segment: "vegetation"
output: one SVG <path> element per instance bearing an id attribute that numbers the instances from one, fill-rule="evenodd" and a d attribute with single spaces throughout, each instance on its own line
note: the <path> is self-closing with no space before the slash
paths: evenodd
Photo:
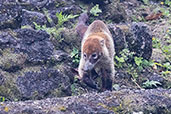
<path id="1" fill-rule="evenodd" d="M 61 27 L 62 26 L 64 22 L 69 21 L 67 20 L 72 19 L 78 16 L 79 15 L 71 15 L 73 14 L 67 15 L 63 15 L 62 12 L 58 13 L 57 11 L 56 16 L 58 19 L 58 25 L 56 26 Z"/>
<path id="2" fill-rule="evenodd" d="M 34 24 L 36 29 L 39 30 L 44 30 L 48 33 L 56 38 L 58 37 L 60 32 L 63 30 L 62 26 L 64 22 L 69 21 L 67 20 L 72 19 L 78 16 L 79 15 L 71 15 L 73 14 L 67 15 L 62 15 L 62 12 L 58 13 L 56 13 L 56 15 L 58 19 L 58 25 L 53 27 L 48 27 L 45 25 L 39 25 L 35 22 L 32 23 Z M 52 20 L 49 16 L 47 12 L 48 11 L 44 11 L 46 16 L 47 16 L 48 22 L 50 22 L 51 24 Z"/>
<path id="3" fill-rule="evenodd" d="M 143 88 L 152 88 L 153 86 L 156 87 L 159 85 L 163 85 L 161 83 L 157 81 L 152 81 L 154 80 L 151 81 L 147 80 L 147 81 L 143 83 Z"/>
<path id="4" fill-rule="evenodd" d="M 55 37 L 56 39 L 59 35 L 59 33 L 64 29 L 62 28 L 57 29 L 56 27 L 46 27 L 46 25 L 43 25 L 43 26 L 36 24 L 38 23 L 33 22 L 35 26 L 36 29 L 39 30 L 43 30 L 47 32 L 49 34 Z"/>
<path id="5" fill-rule="evenodd" d="M 170 28 L 171 20 L 171 2 L 170 0 L 166 0 L 162 1 L 163 0 L 158 1 L 158 4 L 150 4 L 155 1 L 149 0 L 143 0 L 143 4 L 135 9 L 136 11 L 132 16 L 132 21 L 141 22 L 143 22 L 149 25 L 152 30 L 154 35 L 152 39 L 152 41 L 153 51 L 160 52 L 160 53 L 162 57 L 161 58 L 158 52 L 158 55 L 156 55 L 160 57 L 157 57 L 163 59 L 161 60 L 151 60 L 147 61 L 142 58 L 140 58 L 134 57 L 134 61 L 136 65 L 136 66 L 140 67 L 137 69 L 146 70 L 146 69 L 150 72 L 154 72 L 158 74 L 163 78 L 167 81 L 166 82 L 170 83 L 171 69 L 171 27 Z M 143 87 L 147 84 L 151 83 L 153 84 L 155 83 L 147 80 L 146 79 L 147 83 L 138 83 Z M 150 9 L 145 13 L 147 14 L 145 15 L 142 15 L 142 11 L 146 11 L 146 9 Z M 150 20 L 146 20 L 146 16 L 147 15 L 148 16 L 152 19 Z M 150 62 L 150 67 L 144 67 L 145 64 L 149 64 Z M 153 85 L 152 88 L 160 85 L 161 84 L 156 84 L 156 86 Z M 167 88 L 170 88 L 169 84 L 167 84 Z M 151 87 L 147 87 L 145 88 L 149 88 Z M 137 74 L 141 74 L 141 71 L 140 73 Z M 162 86 L 165 84 L 161 83 L 164 84 L 160 86 Z"/>
<path id="6" fill-rule="evenodd" d="M 146 69 L 146 68 L 150 69 L 150 68 L 152 69 L 155 64 L 152 60 L 149 60 L 149 61 L 145 59 L 141 58 L 143 57 L 138 57 L 134 55 L 134 52 L 131 52 L 127 49 L 123 49 L 120 53 L 120 57 L 116 56 L 115 57 L 116 62 L 115 63 L 116 67 L 120 68 L 121 69 L 126 70 L 126 72 L 130 75 L 131 75 L 132 78 L 131 79 L 139 88 L 143 88 L 140 85 L 142 84 L 138 84 L 137 79 L 138 79 L 142 78 L 138 76 L 142 73 L 140 72 Z M 148 85 L 146 84 L 150 84 L 152 83 L 153 86 L 154 82 L 148 82 L 150 83 L 144 83 L 147 87 Z M 155 82 L 156 84 L 157 82 L 157 81 Z M 132 61 L 134 62 L 129 62 Z"/>
<path id="7" fill-rule="evenodd" d="M 0 102 L 4 102 L 5 101 L 5 97 L 0 96 Z"/>
<path id="8" fill-rule="evenodd" d="M 95 16 L 99 16 L 99 13 L 102 13 L 102 11 L 103 10 L 99 9 L 99 5 L 97 3 L 90 11 L 91 14 Z"/>
<path id="9" fill-rule="evenodd" d="M 80 58 L 79 54 L 79 50 L 75 48 L 74 47 L 71 53 L 72 62 L 77 65 L 79 64 Z"/>
<path id="10" fill-rule="evenodd" d="M 51 19 L 47 10 L 44 10 L 44 13 L 47 18 L 48 22 L 51 23 L 54 21 Z"/>

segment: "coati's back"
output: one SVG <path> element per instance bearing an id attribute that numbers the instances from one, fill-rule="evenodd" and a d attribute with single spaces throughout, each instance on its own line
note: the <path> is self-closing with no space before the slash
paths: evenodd
<path id="1" fill-rule="evenodd" d="M 89 36 L 91 34 L 96 33 L 105 32 L 110 35 L 111 35 L 109 30 L 108 29 L 106 25 L 103 21 L 97 20 L 94 21 L 94 22 L 90 24 L 87 30 L 84 35 L 84 38 L 82 39 L 86 39 L 88 35 Z"/>

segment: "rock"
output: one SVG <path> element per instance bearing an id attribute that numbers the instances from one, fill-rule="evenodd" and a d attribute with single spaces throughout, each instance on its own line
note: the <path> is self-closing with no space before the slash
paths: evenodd
<path id="1" fill-rule="evenodd" d="M 153 73 L 149 78 L 150 81 L 157 81 L 161 83 L 162 85 L 164 83 L 165 79 L 163 77 L 156 73 Z"/>
<path id="2" fill-rule="evenodd" d="M 127 45 L 128 43 L 128 49 L 129 47 L 130 51 L 135 52 L 137 53 L 134 55 L 141 57 L 146 58 L 144 59 L 149 59 L 151 57 L 152 53 L 152 36 L 148 27 L 143 23 L 133 23 L 131 26 L 131 32 L 133 33 L 133 37 L 126 37 L 127 43 L 128 41 Z"/>
<path id="3" fill-rule="evenodd" d="M 116 0 L 112 0 L 112 3 L 108 5 L 105 5 L 103 9 L 102 7 L 103 11 L 103 16 L 102 14 L 103 20 L 105 17 L 105 20 L 109 20 L 115 23 L 119 23 L 124 22 L 126 21 L 128 17 L 126 13 L 124 8 L 123 8 L 122 4 L 121 4 Z"/>
<path id="4" fill-rule="evenodd" d="M 68 5 L 70 4 L 68 4 L 63 7 L 58 7 L 52 10 L 49 10 L 48 13 L 49 13 L 49 17 L 52 19 L 55 24 L 58 24 L 58 20 L 56 16 L 57 11 L 58 13 L 62 12 L 63 15 L 72 15 L 70 14 L 75 15 L 77 15 L 81 13 L 81 11 L 80 7 L 77 6 L 72 4 Z M 65 26 L 69 27 L 70 24 L 64 25 L 66 24 L 62 25 Z M 76 20 L 72 19 L 72 21 L 76 22 Z M 70 22 L 65 22 L 68 23 Z"/>
<path id="5" fill-rule="evenodd" d="M 152 54 L 151 59 L 155 61 L 160 63 L 165 61 L 166 60 L 164 55 L 163 54 L 162 50 L 155 48 L 154 47 Z"/>
<path id="6" fill-rule="evenodd" d="M 27 57 L 28 56 L 22 53 L 15 53 L 9 50 L 4 50 L 2 56 L 0 56 L 0 68 L 3 70 L 10 72 L 15 72 L 22 68 L 22 67 L 26 60 Z"/>
<path id="7" fill-rule="evenodd" d="M 111 0 L 92 0 L 94 1 L 86 0 L 79 0 L 82 1 L 85 3 L 90 4 L 90 3 L 103 5 L 109 3 L 110 3 Z"/>
<path id="8" fill-rule="evenodd" d="M 46 95 L 46 96 L 49 95 L 52 97 L 51 93 L 53 89 L 54 90 L 58 88 L 65 90 L 69 87 L 70 87 L 70 82 L 68 77 L 64 75 L 60 72 L 58 70 L 50 69 L 41 69 L 41 71 L 39 72 L 26 72 L 24 76 L 19 76 L 17 79 L 16 83 L 19 90 L 22 94 L 24 98 L 29 98 L 33 97 L 36 98 L 41 98 Z"/>
<path id="9" fill-rule="evenodd" d="M 0 49 L 2 49 L 9 48 L 9 47 L 13 48 L 17 45 L 17 41 L 14 37 L 14 35 L 13 37 L 9 31 L 3 31 L 5 32 L 0 32 Z"/>
<path id="10" fill-rule="evenodd" d="M 20 27 L 21 26 L 20 22 L 21 24 L 21 8 L 17 3 L 13 2 L 14 3 L 7 2 L 3 2 L 1 3 L 0 1 L 0 18 L 1 16 L 0 21 L 0 30 L 4 29 L 9 28 L 15 29 Z"/>
<path id="11" fill-rule="evenodd" d="M 4 77 L 0 72 L 0 87 L 4 82 Z"/>
<path id="12" fill-rule="evenodd" d="M 148 26 L 142 23 L 133 23 L 130 25 L 109 25 L 110 29 L 112 33 L 115 45 L 116 55 L 120 55 L 118 54 L 125 48 L 129 49 L 130 51 L 135 53 L 135 56 L 142 57 L 145 59 L 150 59 L 150 58 L 152 54 L 152 36 L 149 29 L 148 30 Z"/>
<path id="13" fill-rule="evenodd" d="M 47 20 L 45 15 L 41 13 L 33 11 L 29 11 L 24 9 L 22 11 L 22 20 L 21 25 L 23 26 L 28 25 L 33 27 L 36 26 L 32 23 L 34 22 L 39 25 L 46 25 L 47 24 Z"/>
<path id="14" fill-rule="evenodd" d="M 60 61 L 64 62 L 66 60 L 71 62 L 71 58 L 69 54 L 63 51 L 59 50 L 55 50 L 54 53 L 54 57 L 57 62 L 62 62 Z"/>
<path id="15" fill-rule="evenodd" d="M 49 0 L 18 0 L 20 1 L 15 1 L 23 8 L 21 9 L 34 10 L 42 10 L 43 7 L 47 4 Z"/>
<path id="16" fill-rule="evenodd" d="M 16 100 L 37 99 L 50 97 L 61 96 L 71 95 L 72 93 L 70 87 L 72 81 L 73 84 L 75 74 L 72 71 L 72 60 L 69 54 L 61 50 L 55 50 L 53 45 L 50 39 L 50 35 L 45 32 L 41 30 L 28 29 L 17 29 L 12 31 L 8 30 L 4 31 L 0 33 L 0 86 L 0 90 L 1 96 L 3 96 L 7 99 L 12 101 Z M 72 36 L 70 32 L 68 38 Z M 67 49 L 69 50 L 69 45 Z"/>
<path id="17" fill-rule="evenodd" d="M 76 96 L 60 98 L 54 98 L 42 100 L 19 102 L 4 102 L 0 107 L 0 113 L 2 113 L 5 111 L 5 107 L 9 109 L 6 113 L 9 114 L 23 113 L 24 112 L 36 114 L 39 113 L 47 113 L 52 114 L 56 113 L 61 114 L 78 113 L 78 114 L 82 113 L 85 114 L 89 113 L 93 114 L 102 113 L 106 114 L 123 113 L 136 113 L 134 112 L 153 113 L 167 114 L 171 113 L 171 105 L 170 98 L 171 90 L 160 89 L 142 90 L 134 90 L 125 89 L 111 92 L 107 91 L 102 93 L 92 93 L 84 94 L 80 96 Z"/>
<path id="18" fill-rule="evenodd" d="M 48 60 L 52 57 L 53 53 L 53 51 L 54 47 L 50 40 L 50 35 L 45 32 L 46 31 L 41 31 L 41 30 L 39 31 L 31 29 L 19 29 L 16 31 L 17 35 L 18 40 L 19 38 L 19 43 L 17 47 L 15 48 L 19 51 L 27 54 L 28 56 L 27 60 L 30 62 L 35 63 L 43 62 Z"/>
<path id="19" fill-rule="evenodd" d="M 73 29 L 63 28 L 60 32 L 58 36 L 58 38 L 54 39 L 52 39 L 53 45 L 57 48 L 55 49 L 62 50 L 65 52 L 71 53 L 71 51 L 75 46 L 75 48 L 80 49 L 81 41 L 80 37 L 79 39 L 78 37 L 75 29 Z"/>
<path id="20" fill-rule="evenodd" d="M 121 28 L 116 26 L 116 25 L 111 24 L 110 26 L 109 24 L 109 28 L 112 34 L 114 42 L 115 48 L 115 54 L 118 55 L 119 55 L 120 52 L 125 48 L 126 48 L 125 37 L 126 37 L 124 32 Z"/>
<path id="21" fill-rule="evenodd" d="M 5 97 L 5 101 L 8 100 L 8 101 L 21 100 L 21 95 L 18 90 L 16 86 L 15 80 L 17 76 L 18 75 L 15 75 L 11 73 L 9 73 L 0 69 L 0 94 L 1 92 L 0 96 L 1 96 Z"/>

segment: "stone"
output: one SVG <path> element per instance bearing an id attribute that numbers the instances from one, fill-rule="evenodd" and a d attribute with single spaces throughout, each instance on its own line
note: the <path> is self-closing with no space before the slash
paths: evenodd
<path id="1" fill-rule="evenodd" d="M 155 48 L 153 48 L 151 59 L 155 61 L 160 63 L 165 61 L 166 60 L 164 55 L 162 51 L 162 50 Z"/>
<path id="2" fill-rule="evenodd" d="M 150 58 L 152 54 L 152 34 L 151 34 L 149 29 L 147 25 L 143 23 L 133 23 L 129 25 L 109 25 L 109 27 L 111 31 L 115 45 L 116 55 L 120 55 L 119 54 L 122 50 L 126 48 L 129 49 L 130 52 L 134 52 L 135 53 L 134 55 L 139 57 L 143 57 L 145 59 L 150 59 Z"/>
<path id="3" fill-rule="evenodd" d="M 0 32 L 0 49 L 1 49 L 10 48 L 8 47 L 14 48 L 17 44 L 17 40 L 14 38 L 15 37 L 11 35 L 9 31 L 3 31 L 5 32 Z"/>
<path id="4" fill-rule="evenodd" d="M 0 21 L 0 30 L 10 28 L 15 29 L 20 27 L 21 26 L 20 22 L 21 24 L 21 7 L 17 4 L 16 3 L 16 2 L 11 3 L 5 2 L 1 3 L 0 4 L 0 18 L 1 16 Z"/>
<path id="5" fill-rule="evenodd" d="M 22 94 L 24 98 L 33 98 L 31 97 L 41 98 L 46 95 L 50 95 L 50 92 L 58 88 L 64 89 L 64 90 L 70 86 L 70 82 L 68 77 L 64 75 L 59 71 L 54 69 L 41 69 L 40 72 L 33 72 L 35 71 L 29 72 L 25 72 L 24 76 L 19 76 L 17 79 L 16 83 L 19 90 Z"/>
<path id="6" fill-rule="evenodd" d="M 4 77 L 0 72 L 0 87 L 4 82 Z"/>
<path id="7" fill-rule="evenodd" d="M 112 0 L 112 3 L 108 4 L 110 5 L 106 5 L 101 9 L 103 9 L 103 13 L 102 17 L 106 19 L 104 20 L 109 20 L 115 23 L 119 23 L 127 21 L 128 17 L 125 11 L 125 10 L 121 4 L 118 4 L 120 3 L 116 0 Z"/>
<path id="8" fill-rule="evenodd" d="M 152 53 L 152 34 L 151 34 L 149 29 L 148 26 L 143 23 L 136 23 L 134 22 L 131 26 L 131 32 L 133 35 L 133 37 L 128 36 L 127 38 L 126 36 L 127 43 L 128 41 L 127 45 L 128 43 L 128 49 L 129 47 L 130 51 L 135 52 L 137 53 L 135 55 L 139 57 L 144 57 L 142 58 L 149 59 L 151 57 Z"/>
<path id="9" fill-rule="evenodd" d="M 17 32 L 17 38 L 20 39 L 19 42 L 18 48 L 17 46 L 16 49 L 17 50 L 21 52 L 26 53 L 28 56 L 27 60 L 30 62 L 37 63 L 45 61 L 50 60 L 51 56 L 52 58 L 53 52 L 54 47 L 50 40 L 50 35 L 46 33 L 47 32 L 41 30 L 27 29 L 19 29 L 15 32 Z"/>
<path id="10" fill-rule="evenodd" d="M 35 26 L 33 22 L 34 22 L 39 25 L 46 25 L 47 24 L 47 20 L 45 15 L 41 13 L 33 11 L 29 11 L 24 9 L 22 9 L 22 20 L 21 25 L 23 26 L 28 25 L 34 27 Z"/>
<path id="11" fill-rule="evenodd" d="M 153 73 L 150 77 L 149 75 L 149 80 L 152 81 L 157 81 L 161 83 L 162 85 L 164 83 L 165 79 L 163 77 L 156 73 Z"/>
<path id="12" fill-rule="evenodd" d="M 54 113 L 61 114 L 79 113 L 86 114 L 102 114 L 129 113 L 141 113 L 139 112 L 148 113 L 154 113 L 167 114 L 171 113 L 171 104 L 169 95 L 171 94 L 171 90 L 162 89 L 158 89 L 138 90 L 141 92 L 135 92 L 135 90 L 124 89 L 122 90 L 109 92 L 97 93 L 89 93 L 78 96 L 67 97 L 59 98 L 50 98 L 42 100 L 34 100 L 18 102 L 4 102 L 2 106 L 0 106 L 0 113 L 3 113 L 5 107 L 9 107 L 11 109 L 7 112 L 10 114 L 22 113 L 24 112 L 29 114 L 32 113 L 34 114 L 41 113 L 56 114 Z"/>
<path id="13" fill-rule="evenodd" d="M 4 53 L 3 53 L 1 57 L 0 55 L 0 68 L 3 70 L 10 72 L 15 72 L 21 69 L 25 62 L 27 58 L 27 55 L 26 55 L 22 53 L 15 53 L 11 51 L 7 50 L 5 51 L 4 49 Z"/>

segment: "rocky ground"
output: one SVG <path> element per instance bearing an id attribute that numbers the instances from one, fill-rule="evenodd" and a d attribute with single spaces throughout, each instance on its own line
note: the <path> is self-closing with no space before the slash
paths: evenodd
<path id="1" fill-rule="evenodd" d="M 118 114 L 135 113 L 141 114 L 143 113 L 147 114 L 151 113 L 158 114 L 169 113 L 171 109 L 171 101 L 170 103 L 171 97 L 171 91 L 169 90 L 160 89 L 146 90 L 138 90 L 122 89 L 124 90 L 110 92 L 108 91 L 101 93 L 92 93 L 84 94 L 80 96 L 76 96 L 60 98 L 49 98 L 44 100 L 40 100 L 20 102 L 7 102 L 2 104 L 0 108 L 1 109 L 0 113 L 7 114 L 39 114 L 92 114 L 109 114 L 120 113 Z"/>
<path id="2" fill-rule="evenodd" d="M 170 38 L 171 32 L 170 23 L 171 17 L 170 12 L 171 2 L 156 0 L 157 1 L 134 0 L 95 0 L 91 2 L 87 0 L 4 0 L 0 0 L 0 87 L 0 113 L 5 113 L 14 114 L 19 113 L 34 114 L 46 113 L 50 114 L 57 113 L 74 113 L 78 114 L 83 113 L 106 113 L 132 113 L 136 112 L 143 113 L 171 113 L 171 105 L 169 101 L 171 101 L 170 91 L 171 83 L 171 42 Z M 103 20 L 108 26 L 112 34 L 115 44 L 115 68 L 117 72 L 113 86 L 113 92 L 107 92 L 99 93 L 98 89 L 94 89 L 77 79 L 77 69 L 80 57 L 80 51 L 81 39 L 76 28 L 79 20 L 79 16 L 86 11 L 88 15 L 86 24 L 88 25 L 96 19 Z M 101 83 L 99 78 L 93 79 L 99 87 Z M 57 97 L 64 97 L 62 98 L 55 98 Z"/>

